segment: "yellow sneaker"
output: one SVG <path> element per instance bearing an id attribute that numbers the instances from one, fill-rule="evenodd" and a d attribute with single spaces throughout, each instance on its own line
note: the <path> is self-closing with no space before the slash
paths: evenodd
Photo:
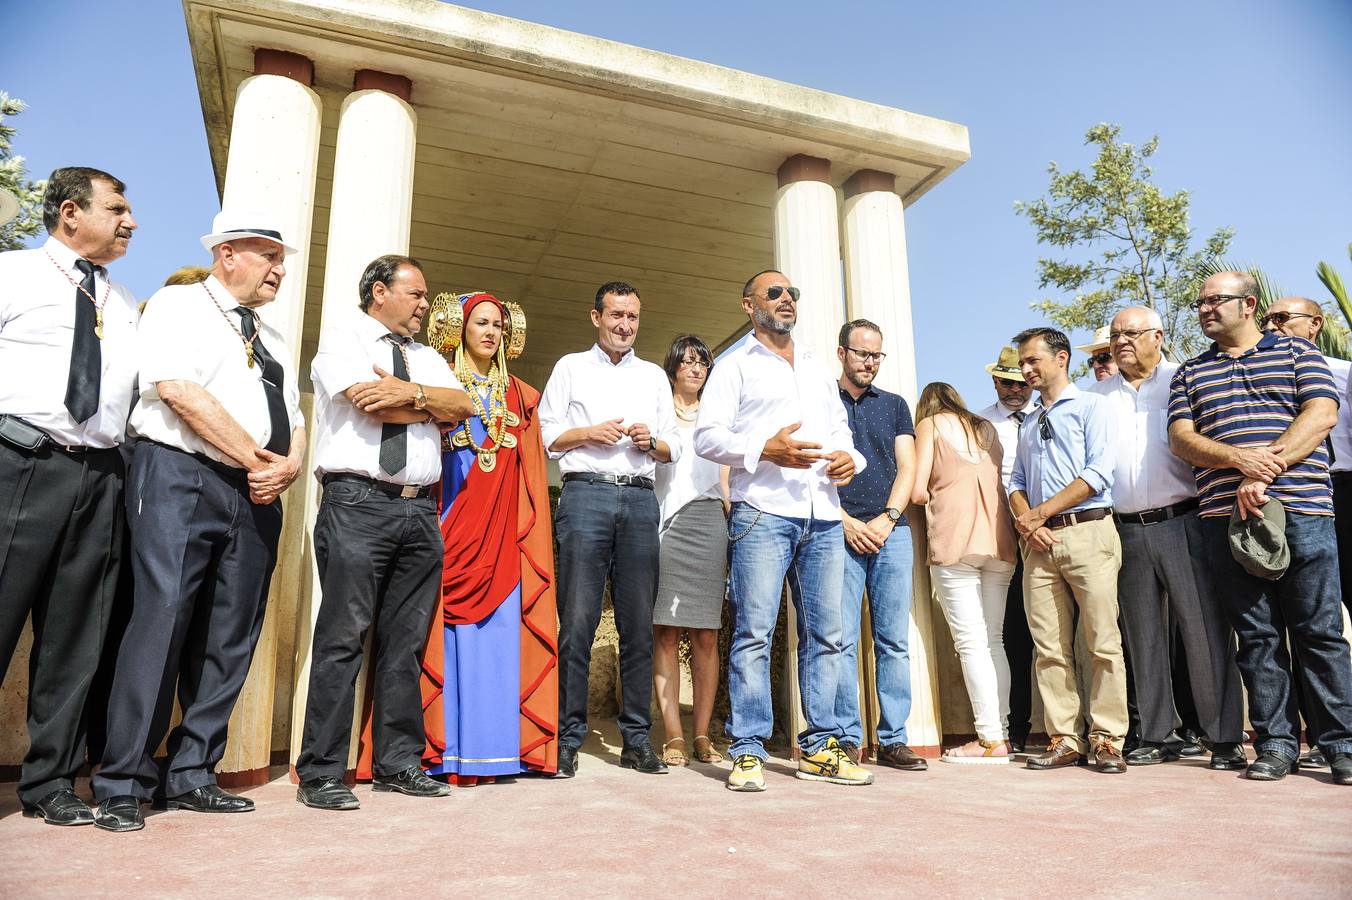
<path id="1" fill-rule="evenodd" d="M 762 761 L 754 755 L 748 754 L 743 754 L 735 757 L 732 770 L 725 785 L 729 790 L 741 792 L 760 792 L 765 790 L 765 785 Z"/>
<path id="2" fill-rule="evenodd" d="M 872 773 L 851 761 L 834 737 L 829 739 L 826 745 L 816 753 L 802 756 L 799 760 L 796 776 L 800 779 L 822 781 L 847 785 L 865 785 L 873 783 L 874 777 Z"/>

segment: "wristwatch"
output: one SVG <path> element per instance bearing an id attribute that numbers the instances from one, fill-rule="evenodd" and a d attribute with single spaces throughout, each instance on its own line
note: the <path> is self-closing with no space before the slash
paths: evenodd
<path id="1" fill-rule="evenodd" d="M 421 384 L 416 384 L 417 391 L 413 401 L 413 407 L 417 410 L 423 410 L 426 408 L 427 398 L 424 388 Z"/>
<path id="2" fill-rule="evenodd" d="M 888 518 L 894 525 L 899 522 L 903 515 L 902 511 L 896 508 L 889 507 L 885 511 Z"/>

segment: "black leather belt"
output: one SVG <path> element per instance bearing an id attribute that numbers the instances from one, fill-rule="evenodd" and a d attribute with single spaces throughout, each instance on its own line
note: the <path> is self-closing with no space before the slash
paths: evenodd
<path id="1" fill-rule="evenodd" d="M 81 445 L 66 445 L 59 442 L 48 433 L 17 416 L 9 415 L 0 415 L 0 439 L 15 449 L 27 454 L 32 454 L 45 448 L 59 451 L 69 455 L 78 457 L 105 452 L 115 452 L 116 448 L 104 448 Z"/>
<path id="2" fill-rule="evenodd" d="M 1125 524 L 1148 525 L 1160 523 L 1194 510 L 1198 509 L 1200 501 L 1196 498 L 1188 498 L 1173 505 L 1131 513 L 1114 512 L 1114 517 L 1117 522 Z"/>
<path id="3" fill-rule="evenodd" d="M 592 473 L 568 473 L 563 475 L 561 480 L 565 482 L 578 481 L 595 484 L 610 484 L 637 487 L 650 490 L 654 490 L 654 479 L 645 476 L 615 475 Z"/>
<path id="4" fill-rule="evenodd" d="M 1072 525 L 1100 520 L 1112 515 L 1112 509 L 1107 506 L 1074 512 L 1061 514 L 1050 517 L 1044 523 L 1045 527 L 1052 529 L 1058 529 Z"/>
<path id="5" fill-rule="evenodd" d="M 422 498 L 429 496 L 434 485 L 401 485 L 383 481 L 354 473 L 331 473 L 323 476 L 322 483 L 326 486 L 335 482 L 342 482 L 358 484 L 371 487 L 390 497 L 409 499 Z"/>

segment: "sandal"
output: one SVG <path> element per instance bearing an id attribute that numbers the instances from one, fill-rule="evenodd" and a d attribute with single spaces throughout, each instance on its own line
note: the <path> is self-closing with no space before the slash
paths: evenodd
<path id="1" fill-rule="evenodd" d="M 725 759 L 716 749 L 711 739 L 706 735 L 697 735 L 694 739 L 694 758 L 701 763 L 718 763 Z"/>
<path id="2" fill-rule="evenodd" d="M 688 756 L 685 750 L 685 741 L 683 737 L 676 737 L 664 743 L 662 748 L 663 752 L 662 758 L 663 762 L 669 766 L 684 766 L 688 764 L 689 760 Z M 682 746 L 678 749 L 669 749 L 672 745 L 678 743 Z"/>
<path id="3" fill-rule="evenodd" d="M 951 748 L 945 751 L 940 758 L 941 762 L 969 765 L 1003 765 L 1009 762 L 1008 744 L 1004 740 L 988 741 L 977 739 L 960 746 Z"/>

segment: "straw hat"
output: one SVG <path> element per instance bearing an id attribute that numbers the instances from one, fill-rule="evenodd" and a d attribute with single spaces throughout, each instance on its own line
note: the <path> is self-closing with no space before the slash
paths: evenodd
<path id="1" fill-rule="evenodd" d="M 1024 382 L 1025 380 L 1020 368 L 1017 349 L 1011 346 L 1002 347 L 996 362 L 985 366 L 985 371 L 995 377 Z"/>
<path id="2" fill-rule="evenodd" d="M 1105 325 L 1097 329 L 1094 333 L 1093 340 L 1090 344 L 1079 346 L 1076 349 L 1089 355 L 1093 355 L 1101 351 L 1106 350 L 1111 346 L 1110 333 L 1110 326 Z"/>

